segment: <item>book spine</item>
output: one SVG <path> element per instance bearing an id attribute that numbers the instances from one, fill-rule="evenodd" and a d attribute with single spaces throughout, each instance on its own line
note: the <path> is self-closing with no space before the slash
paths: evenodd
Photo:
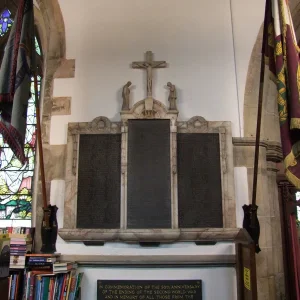
<path id="1" fill-rule="evenodd" d="M 58 275 L 59 277 L 59 285 L 57 297 L 57 300 L 60 300 L 61 293 L 62 291 L 62 287 L 64 279 L 64 275 L 66 274 L 62 275 Z"/>
<path id="2" fill-rule="evenodd" d="M 50 277 L 46 276 L 44 276 L 43 279 L 43 290 L 41 294 L 42 294 L 41 296 L 41 300 L 47 300 L 48 298 L 49 287 L 50 281 Z"/>
<path id="3" fill-rule="evenodd" d="M 53 296 L 52 300 L 56 300 L 57 299 L 58 285 L 58 280 L 57 275 L 55 279 L 55 284 L 53 294 Z"/>
<path id="4" fill-rule="evenodd" d="M 39 300 L 39 296 L 40 282 L 40 277 L 38 274 L 35 278 L 35 289 L 34 293 L 35 297 L 34 295 L 34 300 Z"/>
<path id="5" fill-rule="evenodd" d="M 29 300 L 30 292 L 30 282 L 31 272 L 29 272 L 31 271 L 27 272 L 26 277 L 26 281 L 27 281 L 26 285 L 26 289 L 24 293 L 25 295 L 25 299 L 23 300 Z"/>
<path id="6" fill-rule="evenodd" d="M 10 299 L 13 300 L 14 300 L 15 291 L 16 279 L 16 274 L 13 274 L 12 279 L 11 291 L 11 295 Z"/>
<path id="7" fill-rule="evenodd" d="M 30 265 L 33 266 L 52 266 L 52 263 L 50 262 L 31 262 L 33 261 L 27 263 L 30 267 Z"/>
<path id="8" fill-rule="evenodd" d="M 35 282 L 35 278 L 34 274 L 31 273 L 30 280 L 30 287 L 29 300 L 34 300 L 34 294 Z"/>
<path id="9" fill-rule="evenodd" d="M 73 275 L 74 277 L 73 272 L 71 272 L 70 275 L 68 283 L 67 292 L 65 300 L 68 300 L 69 298 L 70 291 Z"/>
<path id="10" fill-rule="evenodd" d="M 54 283 L 54 279 L 56 278 L 52 277 L 50 279 L 49 287 L 48 296 L 47 300 L 52 300 L 53 295 Z"/>
<path id="11" fill-rule="evenodd" d="M 45 277 L 41 277 L 40 288 L 40 292 L 39 299 L 42 299 L 43 294 L 44 290 L 45 281 Z"/>
<path id="12" fill-rule="evenodd" d="M 65 300 L 67 295 L 68 286 L 69 282 L 69 279 L 71 275 L 70 276 L 70 272 L 69 271 L 66 275 L 66 277 L 64 283 L 63 291 L 62 296 L 60 300 Z"/>
<path id="13" fill-rule="evenodd" d="M 22 295 L 21 300 L 26 300 L 26 296 L 27 282 L 27 273 L 25 269 L 24 271 L 23 282 Z"/>
<path id="14" fill-rule="evenodd" d="M 14 300 L 18 299 L 19 292 L 20 286 L 19 288 L 20 280 L 20 274 L 16 274 L 16 278 L 15 293 Z"/>
<path id="15" fill-rule="evenodd" d="M 81 285 L 81 281 L 83 276 L 83 272 L 80 272 L 77 277 L 78 277 L 76 286 L 75 291 L 75 298 L 73 299 L 77 299 L 79 296 L 79 292 Z"/>
<path id="16" fill-rule="evenodd" d="M 28 261 L 31 262 L 46 262 L 53 263 L 54 261 L 53 259 L 45 258 L 38 258 L 30 257 Z"/>
<path id="17" fill-rule="evenodd" d="M 73 275 L 75 276 L 73 277 L 71 283 L 70 292 L 68 300 L 73 300 L 74 298 L 75 288 L 77 279 L 77 275 Z"/>
<path id="18" fill-rule="evenodd" d="M 10 275 L 9 278 L 9 290 L 8 299 L 12 298 L 10 297 L 11 293 L 12 281 L 12 275 Z"/>

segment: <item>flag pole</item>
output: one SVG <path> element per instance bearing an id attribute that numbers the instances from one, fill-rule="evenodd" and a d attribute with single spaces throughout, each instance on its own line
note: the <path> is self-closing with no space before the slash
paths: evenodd
<path id="1" fill-rule="evenodd" d="M 252 197 L 252 211 L 257 211 L 256 199 L 257 195 L 257 188 L 258 170 L 260 141 L 261 128 L 262 116 L 263 93 L 264 88 L 265 66 L 265 56 L 263 50 L 262 52 L 261 62 L 260 77 L 259 93 L 258 102 L 258 108 L 257 119 L 256 136 L 255 147 L 254 168 L 253 182 Z"/>
<path id="2" fill-rule="evenodd" d="M 44 167 L 44 160 L 43 155 L 42 140 L 41 131 L 40 116 L 39 97 L 38 93 L 37 72 L 35 69 L 34 74 L 34 81 L 35 101 L 36 110 L 37 130 L 37 139 L 39 158 L 40 170 L 41 176 L 42 194 L 43 204 L 43 208 L 46 209 L 48 205 L 47 203 L 46 190 L 45 174 Z M 49 220 L 43 220 L 47 222 Z"/>
<path id="3" fill-rule="evenodd" d="M 39 159 L 41 178 L 42 189 L 43 209 L 43 218 L 41 226 L 41 236 L 42 242 L 41 253 L 52 253 L 56 252 L 56 244 L 58 228 L 57 223 L 57 219 L 56 214 L 58 209 L 56 205 L 47 204 L 46 186 L 43 151 L 42 143 L 41 126 L 41 120 L 38 90 L 37 75 L 37 69 L 34 72 L 34 82 L 35 98 L 36 108 L 37 130 L 37 141 L 38 147 Z"/>
<path id="4" fill-rule="evenodd" d="M 37 67 L 36 65 L 33 73 L 34 79 L 35 105 L 36 109 L 37 131 L 37 135 L 36 135 L 38 147 L 39 160 L 41 180 L 42 191 L 43 207 L 43 218 L 41 226 L 41 234 L 42 246 L 40 251 L 43 253 L 52 253 L 56 252 L 56 243 L 58 230 L 57 219 L 56 214 L 58 209 L 56 205 L 52 205 L 47 202 L 46 185 L 44 165 L 44 161 L 42 141 L 41 125 L 40 103 L 39 99 L 37 73 Z M 35 50 L 35 55 L 37 59 L 37 55 Z"/>
<path id="5" fill-rule="evenodd" d="M 259 244 L 260 229 L 259 222 L 257 216 L 257 211 L 258 207 L 256 203 L 258 171 L 260 138 L 261 127 L 262 115 L 263 93 L 265 72 L 265 62 L 264 51 L 262 51 L 261 65 L 260 74 L 259 89 L 258 104 L 257 117 L 256 136 L 255 145 L 254 164 L 252 197 L 252 201 L 250 205 L 243 205 L 244 215 L 243 224 L 243 228 L 245 228 L 251 237 L 254 242 L 255 246 L 255 252 L 258 253 L 261 251 Z"/>
<path id="6" fill-rule="evenodd" d="M 253 178 L 252 199 L 251 204 L 242 206 L 244 211 L 243 228 L 245 228 L 253 240 L 255 244 L 255 252 L 258 253 L 261 251 L 259 244 L 260 228 L 259 221 L 257 217 L 257 212 L 258 208 L 257 204 L 257 190 L 258 172 L 259 160 L 260 144 L 260 140 L 262 120 L 263 97 L 264 91 L 265 65 L 265 45 L 267 34 L 267 24 L 268 0 L 266 0 L 265 8 L 265 12 L 262 44 L 260 73 L 258 103 L 257 114 L 256 135 L 255 142 L 254 163 Z"/>
<path id="7" fill-rule="evenodd" d="M 46 187 L 44 164 L 43 149 L 42 145 L 41 124 L 40 108 L 39 101 L 38 92 L 37 73 L 37 69 L 34 72 L 34 82 L 35 98 L 36 108 L 37 130 L 37 139 L 39 155 L 39 159 L 41 176 L 42 191 L 43 205 L 43 218 L 41 228 L 41 236 L 42 242 L 41 253 L 52 253 L 56 252 L 56 244 L 58 228 L 57 223 L 57 219 L 56 214 L 58 209 L 56 205 L 47 204 Z"/>

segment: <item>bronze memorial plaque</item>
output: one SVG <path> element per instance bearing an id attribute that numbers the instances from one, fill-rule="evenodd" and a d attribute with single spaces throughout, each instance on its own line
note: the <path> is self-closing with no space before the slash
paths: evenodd
<path id="1" fill-rule="evenodd" d="M 164 228 L 171 228 L 171 185 L 170 162 L 170 120 L 129 120 L 128 125 L 128 174 L 127 178 L 128 182 L 127 205 L 127 227 L 131 229 Z"/>
<path id="2" fill-rule="evenodd" d="M 97 280 L 97 300 L 115 299 L 122 300 L 174 300 L 178 299 L 197 300 L 202 300 L 202 280 Z"/>
<path id="3" fill-rule="evenodd" d="M 220 161 L 220 146 L 218 133 L 181 133 L 177 135 L 177 149 L 178 171 L 178 215 L 180 228 L 186 228 L 223 227 L 222 202 L 221 170 Z"/>
<path id="4" fill-rule="evenodd" d="M 120 228 L 120 198 L 121 164 L 121 134 L 84 134 L 80 136 L 79 152 L 78 175 L 78 188 L 77 211 L 77 228 L 100 228 L 109 229 Z"/>

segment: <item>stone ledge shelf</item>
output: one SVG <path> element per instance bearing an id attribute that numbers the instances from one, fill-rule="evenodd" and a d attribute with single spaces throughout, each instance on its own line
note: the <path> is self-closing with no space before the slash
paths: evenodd
<path id="1" fill-rule="evenodd" d="M 236 263 L 236 259 L 235 255 L 150 255 L 107 255 L 63 255 L 59 258 L 63 261 L 76 261 L 80 265 L 123 265 L 133 265 L 131 266 L 140 265 L 165 265 L 172 266 L 185 265 L 218 266 L 234 266 Z"/>
<path id="2" fill-rule="evenodd" d="M 125 229 L 67 229 L 59 229 L 59 234 L 61 238 L 68 242 L 100 241 L 109 242 L 125 242 L 129 243 L 146 242 L 156 242 L 169 243 L 183 241 L 211 241 L 222 242 L 220 241 L 234 242 L 251 243 L 251 239 L 245 229 L 237 228 L 212 228 L 190 229 L 148 229 L 142 230 L 131 229 L 133 230 Z"/>

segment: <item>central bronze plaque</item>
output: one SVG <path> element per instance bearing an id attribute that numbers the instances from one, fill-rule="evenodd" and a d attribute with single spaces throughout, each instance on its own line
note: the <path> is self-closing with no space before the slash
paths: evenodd
<path id="1" fill-rule="evenodd" d="M 131 229 L 171 228 L 171 187 L 170 160 L 170 120 L 129 120 L 128 129 L 128 174 L 127 211 L 127 227 Z"/>
<path id="2" fill-rule="evenodd" d="M 202 280 L 97 280 L 97 300 L 111 299 L 126 300 L 161 300 L 165 299 L 170 300 L 181 299 L 202 300 Z"/>

